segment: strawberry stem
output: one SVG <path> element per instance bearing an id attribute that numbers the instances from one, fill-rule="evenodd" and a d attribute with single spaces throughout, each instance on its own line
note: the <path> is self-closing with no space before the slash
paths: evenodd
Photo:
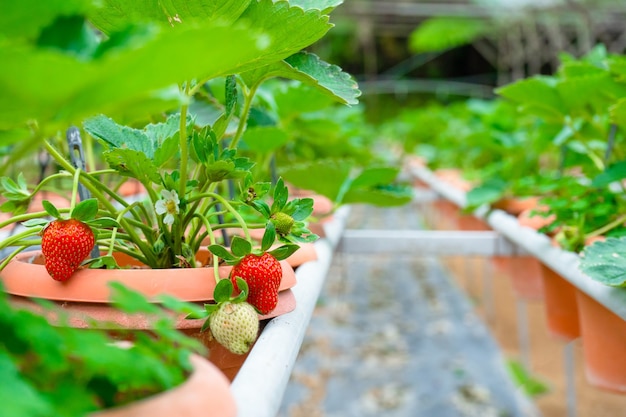
<path id="1" fill-rule="evenodd" d="M 200 218 L 204 225 L 209 236 L 210 241 L 211 245 L 216 244 L 215 234 L 214 234 L 210 223 L 207 218 L 198 214 L 196 216 Z M 217 284 L 221 279 L 219 275 L 219 257 L 212 253 L 212 260 L 214 276 Z"/>
<path id="2" fill-rule="evenodd" d="M 29 247 L 31 245 L 23 245 L 25 246 L 21 246 L 16 249 L 0 263 L 0 271 L 4 269 L 9 262 L 18 254 Z"/>
<path id="3" fill-rule="evenodd" d="M 74 171 L 72 190 L 72 194 L 70 204 L 70 217 L 76 205 L 78 194 L 79 179 L 81 170 L 80 168 L 77 168 L 75 172 Z"/>
<path id="4" fill-rule="evenodd" d="M 189 199 L 188 202 L 199 200 L 206 197 L 211 197 L 223 204 L 226 209 L 231 213 L 241 227 L 248 241 L 252 242 L 252 240 L 246 223 L 242 216 L 238 213 L 228 201 L 219 194 L 210 192 L 206 192 L 198 195 L 196 195 Z"/>

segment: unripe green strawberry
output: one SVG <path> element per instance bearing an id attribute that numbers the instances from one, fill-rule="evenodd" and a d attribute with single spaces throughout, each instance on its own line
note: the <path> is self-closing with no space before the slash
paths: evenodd
<path id="1" fill-rule="evenodd" d="M 209 316 L 209 326 L 212 333 L 216 340 L 230 351 L 236 354 L 246 354 L 257 338 L 259 329 L 259 320 L 258 315 L 253 306 L 246 302 L 231 302 L 227 301 L 220 304 L 217 310 Z"/>
<path id="2" fill-rule="evenodd" d="M 278 301 L 278 293 L 282 277 L 282 268 L 279 261 L 275 257 L 268 253 L 263 253 L 263 255 L 249 254 L 243 257 L 238 264 L 233 267 L 231 274 L 231 280 L 236 291 L 239 291 L 236 281 L 236 277 L 240 277 L 248 284 L 249 290 L 247 301 L 259 310 L 260 314 L 267 314 L 273 310 L 276 306 Z"/>
<path id="3" fill-rule="evenodd" d="M 49 223 L 42 233 L 42 252 L 44 256 L 45 264 L 46 269 L 52 278 L 58 281 L 66 281 L 89 255 L 95 244 L 95 239 L 94 234 L 89 226 L 76 219 L 61 220 L 57 219 Z"/>
<path id="4" fill-rule="evenodd" d="M 274 224 L 276 231 L 279 235 L 287 235 L 290 233 L 293 226 L 295 222 L 292 216 L 282 212 L 277 212 L 271 216 L 272 221 Z"/>

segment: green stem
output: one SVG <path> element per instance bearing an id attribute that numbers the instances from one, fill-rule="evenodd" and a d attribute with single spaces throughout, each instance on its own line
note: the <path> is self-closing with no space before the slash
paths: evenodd
<path id="1" fill-rule="evenodd" d="M 72 194 L 70 204 L 70 213 L 72 213 L 75 207 L 77 199 L 79 182 L 80 174 L 81 171 L 78 167 L 74 173 L 72 189 Z"/>
<path id="2" fill-rule="evenodd" d="M 199 216 L 201 220 L 204 224 L 207 232 L 209 234 L 209 238 L 212 245 L 216 243 L 215 235 L 214 234 L 211 225 L 208 221 L 204 216 Z M 219 270 L 219 260 L 216 255 L 212 254 L 213 264 L 213 268 L 214 276 L 216 283 L 220 281 Z"/>
<path id="3" fill-rule="evenodd" d="M 230 149 L 235 149 L 238 143 L 242 136 L 246 126 L 249 115 L 250 110 L 254 96 L 256 92 L 262 81 L 259 81 L 251 87 L 249 91 L 244 91 L 244 105 L 241 113 L 237 130 L 229 146 Z"/>
<path id="4" fill-rule="evenodd" d="M 0 263 L 0 271 L 4 269 L 12 259 L 25 249 L 29 247 L 30 246 L 20 246 L 15 250 Z"/>
<path id="5" fill-rule="evenodd" d="M 239 224 L 244 232 L 247 240 L 251 242 L 251 239 L 247 225 L 243 218 L 224 197 L 216 193 L 211 193 L 207 192 L 202 194 L 197 195 L 191 198 L 190 201 L 193 201 L 207 197 L 211 197 L 223 204 L 226 209 L 230 212 Z"/>
<path id="6" fill-rule="evenodd" d="M 626 222 L 626 214 L 619 217 L 615 220 L 608 224 L 585 235 L 586 238 L 597 237 L 595 236 L 600 236 L 611 230 L 616 227 Z"/>
<path id="7" fill-rule="evenodd" d="M 31 236 L 36 235 L 41 231 L 34 228 L 32 229 L 28 229 L 7 238 L 0 242 L 0 249 L 3 249 L 7 247 L 13 246 L 17 243 L 20 243 L 21 239 Z M 40 240 L 32 241 L 34 242 L 29 241 L 29 244 L 33 243 L 36 244 L 40 243 Z"/>

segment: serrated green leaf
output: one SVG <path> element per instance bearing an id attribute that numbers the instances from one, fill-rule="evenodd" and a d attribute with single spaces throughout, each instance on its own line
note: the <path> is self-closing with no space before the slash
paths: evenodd
<path id="1" fill-rule="evenodd" d="M 84 200 L 80 202 L 75 206 L 70 214 L 71 218 L 84 222 L 86 222 L 94 219 L 97 214 L 98 210 L 98 201 L 94 198 L 89 198 L 91 199 Z"/>
<path id="2" fill-rule="evenodd" d="M 323 15 L 317 10 L 304 10 L 298 7 L 293 7 L 286 1 L 259 0 L 251 2 L 247 10 L 242 15 L 239 21 L 248 22 L 253 22 L 253 27 L 262 32 L 269 34 L 272 40 L 271 46 L 264 55 L 264 63 L 267 64 L 279 61 L 311 45 L 323 37 L 332 26 L 329 22 L 328 16 Z M 255 65 L 249 69 L 261 67 L 263 65 Z"/>
<path id="3" fill-rule="evenodd" d="M 261 252 L 265 252 L 269 250 L 276 240 L 276 233 L 275 226 L 272 221 L 267 222 L 265 227 L 265 231 L 263 235 L 261 247 Z"/>
<path id="4" fill-rule="evenodd" d="M 253 85 L 269 78 L 278 77 L 296 80 L 308 86 L 313 87 L 318 91 L 338 102 L 351 105 L 356 104 L 361 93 L 355 80 L 348 74 L 342 71 L 340 67 L 328 64 L 312 53 L 304 52 L 298 52 L 282 61 L 242 74 L 242 76 L 248 85 Z"/>
<path id="5" fill-rule="evenodd" d="M 157 166 L 146 155 L 139 151 L 128 149 L 115 149 L 104 153 L 104 158 L 111 168 L 116 170 L 122 175 L 132 177 L 138 179 L 142 184 L 159 183 L 161 178 Z"/>
<path id="6" fill-rule="evenodd" d="M 42 205 L 45 211 L 51 216 L 58 219 L 61 218 L 61 215 L 57 208 L 49 201 L 47 200 L 42 200 Z"/>
<path id="7" fill-rule="evenodd" d="M 598 241 L 589 246 L 585 247 L 581 255 L 579 267 L 581 271 L 593 279 L 608 286 L 621 287 L 626 286 L 626 236 L 619 238 L 608 238 L 604 241 Z"/>
<path id="8" fill-rule="evenodd" d="M 341 103 L 352 105 L 358 104 L 358 98 L 361 94 L 356 82 L 349 74 L 342 71 L 340 67 L 327 63 L 314 54 L 306 52 L 300 52 L 285 59 L 285 62 L 301 74 L 304 74 L 309 77 L 293 75 L 286 77 L 295 79 L 317 88 Z"/>
<path id="9" fill-rule="evenodd" d="M 210 245 L 207 249 L 213 254 L 218 257 L 227 261 L 233 261 L 237 258 L 231 254 L 227 249 L 220 245 L 215 244 L 214 245 Z"/>
<path id="10" fill-rule="evenodd" d="M 150 141 L 145 133 L 140 130 L 131 128 L 117 123 L 112 119 L 103 115 L 100 115 L 86 120 L 83 125 L 85 130 L 94 137 L 104 142 L 109 148 L 116 149 L 128 149 L 138 151 L 142 153 L 147 157 L 153 159 L 155 149 L 154 144 Z"/>
<path id="11" fill-rule="evenodd" d="M 237 257 L 242 257 L 247 255 L 251 253 L 252 249 L 251 243 L 247 240 L 238 236 L 234 236 L 231 243 L 231 250 L 233 254 Z"/>
<path id="12" fill-rule="evenodd" d="M 229 301 L 233 292 L 233 286 L 231 280 L 227 278 L 220 280 L 216 285 L 214 291 L 213 297 L 216 303 L 219 303 Z"/>
<path id="13" fill-rule="evenodd" d="M 278 260 L 283 260 L 287 258 L 297 251 L 300 247 L 299 245 L 293 244 L 286 244 L 288 245 L 283 245 L 269 252 L 268 252 Z"/>

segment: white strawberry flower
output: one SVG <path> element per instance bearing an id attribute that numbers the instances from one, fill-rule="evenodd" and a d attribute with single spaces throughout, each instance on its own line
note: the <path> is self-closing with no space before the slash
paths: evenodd
<path id="1" fill-rule="evenodd" d="M 171 191 L 164 189 L 161 192 L 162 199 L 158 200 L 155 205 L 155 210 L 158 215 L 162 215 L 165 214 L 163 221 L 166 225 L 170 225 L 170 226 L 174 223 L 175 217 L 179 212 L 179 207 L 180 201 L 177 194 L 174 190 Z"/>

